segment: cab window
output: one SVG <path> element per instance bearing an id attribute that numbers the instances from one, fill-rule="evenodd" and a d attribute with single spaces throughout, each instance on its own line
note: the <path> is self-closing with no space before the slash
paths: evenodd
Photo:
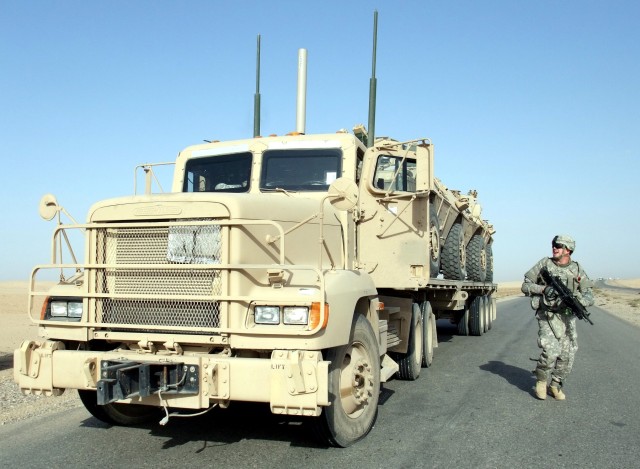
<path id="1" fill-rule="evenodd" d="M 269 150 L 264 152 L 262 160 L 262 169 L 260 187 L 263 191 L 268 190 L 283 189 L 293 191 L 327 191 L 331 183 L 341 176 L 342 153 L 340 149 L 334 148 L 326 149 L 305 149 Z"/>
<path id="2" fill-rule="evenodd" d="M 403 192 L 416 192 L 416 179 L 417 169 L 415 159 L 410 159 L 387 155 L 380 155 L 377 160 L 376 168 L 373 181 L 374 187 L 380 190 L 392 192 L 400 191 Z"/>
<path id="3" fill-rule="evenodd" d="M 186 165 L 186 175 L 184 183 L 183 192 L 248 192 L 250 179 L 252 160 L 252 154 L 248 152 L 228 155 L 220 155 L 193 159 L 188 161 Z"/>

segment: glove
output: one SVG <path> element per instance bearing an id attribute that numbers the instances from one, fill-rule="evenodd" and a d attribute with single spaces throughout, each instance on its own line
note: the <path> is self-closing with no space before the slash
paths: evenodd
<path id="1" fill-rule="evenodd" d="M 543 291 L 543 295 L 547 301 L 552 302 L 558 298 L 558 294 L 554 288 L 550 286 L 546 286 L 544 290 Z"/>

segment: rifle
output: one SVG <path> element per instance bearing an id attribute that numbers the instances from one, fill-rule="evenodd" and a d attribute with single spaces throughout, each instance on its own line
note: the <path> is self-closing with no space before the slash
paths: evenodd
<path id="1" fill-rule="evenodd" d="M 594 324 L 589 317 L 590 314 L 584 306 L 576 298 L 568 288 L 561 280 L 558 276 L 552 276 L 547 267 L 546 266 L 541 269 L 540 274 L 546 285 L 550 286 L 557 292 L 561 302 L 573 312 L 578 319 L 585 320 L 592 325 Z"/>

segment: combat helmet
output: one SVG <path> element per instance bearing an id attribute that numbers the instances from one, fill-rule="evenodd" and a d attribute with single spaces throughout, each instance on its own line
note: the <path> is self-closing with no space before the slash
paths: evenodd
<path id="1" fill-rule="evenodd" d="M 566 235 L 557 235 L 552 239 L 552 244 L 556 244 L 556 243 L 564 245 L 567 249 L 573 253 L 575 249 L 575 241 L 570 236 Z"/>

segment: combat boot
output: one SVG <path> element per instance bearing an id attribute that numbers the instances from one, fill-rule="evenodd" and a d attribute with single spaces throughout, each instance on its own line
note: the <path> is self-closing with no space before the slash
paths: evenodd
<path id="1" fill-rule="evenodd" d="M 546 399 L 547 391 L 547 382 L 538 380 L 536 383 L 535 388 L 535 393 L 537 398 L 541 400 L 545 400 Z"/>
<path id="2" fill-rule="evenodd" d="M 551 386 L 549 388 L 549 393 L 554 399 L 559 400 L 564 400 L 567 398 L 566 397 L 559 384 L 560 383 L 552 382 Z"/>

